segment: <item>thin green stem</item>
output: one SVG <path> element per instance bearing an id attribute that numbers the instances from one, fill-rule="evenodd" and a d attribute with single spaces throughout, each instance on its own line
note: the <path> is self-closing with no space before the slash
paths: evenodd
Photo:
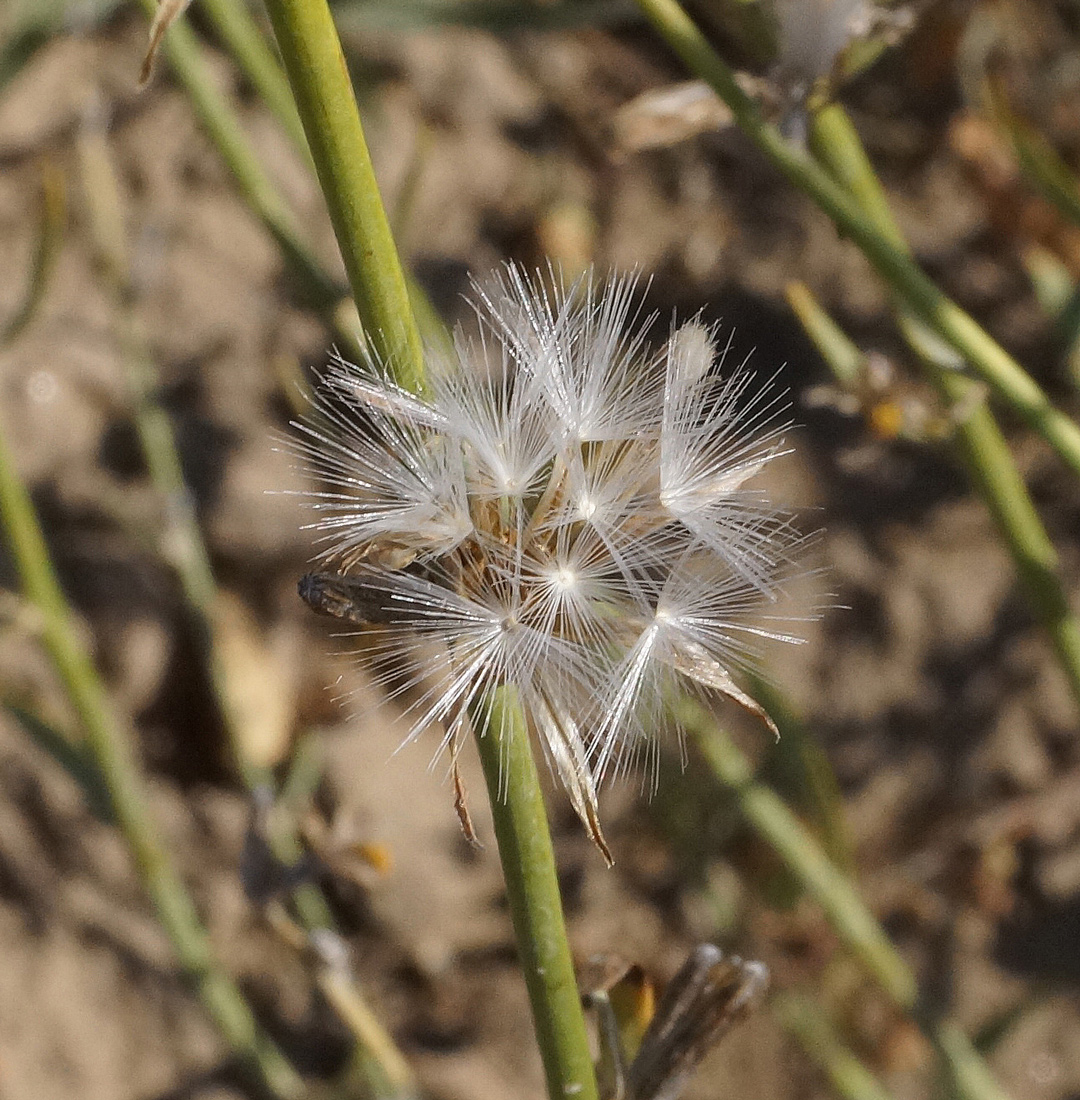
<path id="1" fill-rule="evenodd" d="M 147 805 L 132 748 L 134 737 L 112 714 L 102 682 L 78 634 L 72 614 L 56 578 L 45 542 L 26 489 L 17 475 L 4 438 L 0 434 L 0 512 L 25 595 L 41 614 L 43 641 L 86 737 L 86 748 L 106 787 L 111 811 L 133 857 L 140 880 L 151 899 L 183 969 L 228 1045 L 251 1069 L 272 1094 L 285 1100 L 301 1096 L 303 1085 L 293 1068 L 258 1026 L 240 991 L 214 959 L 206 933 L 190 896 L 161 841 Z"/>
<path id="2" fill-rule="evenodd" d="M 299 235 L 291 209 L 263 170 L 236 112 L 211 77 L 194 34 L 181 17 L 166 33 L 163 46 L 169 61 L 190 96 L 197 115 L 215 147 L 236 180 L 241 197 L 279 244 L 287 267 L 308 304 L 316 309 L 333 331 L 343 350 L 357 358 L 364 355 L 364 345 L 357 332 L 357 317 L 351 299 L 346 309 L 345 291 Z M 415 279 L 407 279 L 409 299 L 424 337 L 434 345 L 447 347 L 450 340 L 440 319 Z M 241 53 L 245 43 L 235 43 L 235 28 L 225 37 L 225 27 L 218 27 L 241 67 L 247 72 L 250 62 Z M 275 58 L 271 57 L 277 75 L 266 78 L 271 84 L 290 87 Z M 155 0 L 141 0 L 147 13 L 155 10 Z M 234 7 L 237 0 L 217 0 L 226 7 Z M 310 160 L 305 136 L 300 128 L 306 158 Z M 271 110 L 280 110 L 271 101 Z M 294 105 L 291 113 L 298 120 Z"/>
<path id="3" fill-rule="evenodd" d="M 716 777 L 730 791 L 747 822 L 770 844 L 818 903 L 841 938 L 899 1009 L 911 1014 L 938 1052 L 957 1094 L 967 1100 L 1008 1100 L 966 1035 L 953 1024 L 936 1020 L 919 1001 L 916 979 L 856 891 L 850 879 L 839 871 L 789 808 L 774 792 L 755 780 L 751 764 L 712 715 L 698 703 L 687 699 L 679 704 L 679 720 L 694 739 Z"/>
<path id="4" fill-rule="evenodd" d="M 783 1026 L 794 1035 L 808 1055 L 823 1071 L 838 1094 L 846 1100 L 893 1100 L 892 1096 L 877 1079 L 845 1045 L 829 1020 L 820 1004 L 799 994 L 784 994 L 774 999 L 771 1007 Z"/>
<path id="5" fill-rule="evenodd" d="M 842 873 L 774 791 L 755 781 L 751 763 L 699 703 L 689 701 L 682 703 L 680 716 L 694 735 L 714 774 L 734 793 L 743 814 L 769 842 L 824 909 L 832 927 L 901 1010 L 910 1012 L 916 1007 L 918 992 L 915 977 L 856 893 L 847 874 Z"/>
<path id="6" fill-rule="evenodd" d="M 738 124 L 763 152 L 797 186 L 811 197 L 861 250 L 890 287 L 914 313 L 969 363 L 973 371 L 1042 435 L 1074 472 L 1080 475 L 1080 426 L 1053 406 L 1043 391 L 1013 358 L 929 279 L 903 248 L 881 230 L 853 197 L 803 150 L 785 139 L 775 127 L 766 122 L 756 104 L 736 83 L 733 72 L 721 59 L 676 0 L 637 0 L 640 7 L 691 71 L 709 84 L 732 110 Z"/>
<path id="7" fill-rule="evenodd" d="M 157 374 L 132 306 L 136 288 L 132 285 L 121 193 L 103 127 L 87 119 L 80 131 L 77 144 L 90 235 L 114 309 L 114 326 L 131 397 L 133 418 L 152 483 L 160 496 L 164 514 L 159 546 L 178 577 L 197 629 L 198 638 L 222 714 L 235 767 L 249 788 L 272 783 L 272 774 L 267 767 L 255 767 L 244 750 L 241 721 L 232 705 L 225 672 L 214 638 L 217 590 L 209 554 L 198 524 L 194 501 L 187 485 L 170 419 L 156 398 Z"/>
<path id="8" fill-rule="evenodd" d="M 963 410 L 957 428 L 957 442 L 971 477 L 991 513 L 1014 562 L 1029 606 L 1047 633 L 1076 703 L 1080 707 L 1080 623 L 1072 610 L 1059 574 L 1059 557 L 1036 510 L 1005 439 L 985 401 L 970 392 L 975 384 L 955 374 L 940 372 L 935 381 L 951 407 Z"/>
<path id="9" fill-rule="evenodd" d="M 493 693 L 489 705 L 479 707 L 474 719 L 477 745 L 487 785 L 514 928 L 551 1100 L 597 1100 L 598 1094 L 581 1003 L 568 944 L 547 817 L 524 716 L 514 688 L 504 686 Z"/>
<path id="10" fill-rule="evenodd" d="M 377 185 L 344 55 L 326 0 L 267 0 L 267 7 L 304 128 L 353 291 L 354 300 L 366 334 L 377 355 L 404 387 L 416 391 L 423 389 L 423 353 L 420 335 L 411 309 L 406 282 Z"/>
<path id="11" fill-rule="evenodd" d="M 103 130 L 87 125 L 79 135 L 78 147 L 91 233 L 113 300 L 118 338 L 131 392 L 134 420 L 151 481 L 166 508 L 160 546 L 179 578 L 219 707 L 235 767 L 250 795 L 257 797 L 261 789 L 273 789 L 275 781 L 271 764 L 254 760 L 246 747 L 244 710 L 238 707 L 217 637 L 218 589 L 208 549 L 198 522 L 193 497 L 186 482 L 173 428 L 166 411 L 156 399 L 157 373 L 131 305 L 135 291 L 130 275 L 120 192 Z M 352 1065 L 372 1097 L 401 1099 L 417 1094 L 407 1064 L 366 1003 L 350 974 L 321 967 L 316 975 L 321 989 L 357 1038 Z M 334 919 L 319 887 L 307 882 L 293 891 L 293 902 L 304 930 L 332 929 Z M 304 855 L 291 819 L 288 829 L 276 830 L 267 838 L 276 857 L 289 866 Z"/>
<path id="12" fill-rule="evenodd" d="M 1058 572 L 1058 555 L 1040 519 L 1002 433 L 977 384 L 941 361 L 935 342 L 912 319 L 901 313 L 901 326 L 931 380 L 957 415 L 956 439 L 974 484 L 990 511 L 1014 561 L 1029 604 L 1049 637 L 1076 701 L 1080 706 L 1080 624 L 1072 611 Z M 908 247 L 892 216 L 886 196 L 847 114 L 836 104 L 816 113 L 812 127 L 813 151 L 842 185 L 849 189 L 883 235 L 905 252 Z"/>
<path id="13" fill-rule="evenodd" d="M 62 245 L 66 220 L 66 200 L 64 174 L 59 164 L 46 157 L 41 163 L 41 211 L 33 258 L 30 265 L 30 276 L 22 300 L 8 321 L 0 323 L 0 348 L 14 342 L 34 318 L 44 298 Z"/>
<path id="14" fill-rule="evenodd" d="M 378 356 L 393 371 L 400 385 L 417 392 L 424 388 L 424 367 L 421 343 L 397 253 L 374 176 L 338 35 L 324 0 L 266 0 L 349 276 L 359 313 Z M 496 690 L 484 714 L 474 716 L 476 739 L 486 778 L 513 922 L 551 1100 L 597 1100 L 597 1086 L 566 933 L 548 824 L 526 722 L 512 687 Z"/>
<path id="15" fill-rule="evenodd" d="M 789 305 L 831 372 L 837 384 L 845 391 L 858 392 L 866 369 L 866 358 L 860 348 L 848 338 L 841 328 L 820 305 L 810 289 L 802 282 L 792 281 L 785 287 L 785 295 Z"/>

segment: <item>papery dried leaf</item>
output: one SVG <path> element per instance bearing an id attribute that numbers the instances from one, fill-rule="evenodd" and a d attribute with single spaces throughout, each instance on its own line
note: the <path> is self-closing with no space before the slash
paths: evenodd
<path id="1" fill-rule="evenodd" d="M 557 715 L 547 699 L 537 699 L 532 709 L 532 718 L 541 726 L 542 742 L 554 767 L 570 798 L 572 804 L 590 838 L 601 853 L 609 867 L 614 866 L 614 860 L 600 826 L 597 796 L 591 768 L 586 757 L 583 740 L 572 717 L 566 714 Z"/>
<path id="2" fill-rule="evenodd" d="M 652 985 L 639 965 L 630 963 L 615 954 L 604 953 L 590 957 L 578 971 L 584 1004 L 595 1013 L 598 1039 L 597 1080 L 601 1100 L 626 1100 L 626 1073 L 629 1063 L 636 1055 L 655 1008 Z"/>
<path id="3" fill-rule="evenodd" d="M 670 660 L 672 667 L 698 684 L 722 694 L 761 720 L 779 741 L 780 737 L 779 730 L 767 712 L 756 700 L 740 689 L 728 672 L 701 647 L 690 643 L 683 646 Z"/>
<path id="4" fill-rule="evenodd" d="M 613 118 L 613 136 L 617 152 L 625 155 L 645 150 L 669 147 L 702 133 L 724 129 L 733 123 L 733 115 L 730 109 L 704 81 L 689 81 L 643 93 L 620 108 Z"/>
<path id="5" fill-rule="evenodd" d="M 138 83 L 140 87 L 145 86 L 151 75 L 153 63 L 164 36 L 168 29 L 190 4 L 192 0 L 160 0 L 158 8 L 150 28 L 148 48 L 139 74 Z"/>

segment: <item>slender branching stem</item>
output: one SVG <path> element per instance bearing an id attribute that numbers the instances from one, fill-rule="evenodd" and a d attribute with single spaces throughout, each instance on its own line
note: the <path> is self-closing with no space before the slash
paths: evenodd
<path id="1" fill-rule="evenodd" d="M 956 441 L 977 490 L 985 502 L 1012 557 L 1031 608 L 1051 639 L 1056 655 L 1078 705 L 1080 701 L 1080 623 L 1072 611 L 1058 572 L 1058 555 L 1040 519 L 992 411 L 977 390 L 977 383 L 941 361 L 932 342 L 928 343 L 910 318 L 901 313 L 901 326 L 931 381 L 956 413 Z M 811 127 L 814 153 L 843 186 L 848 188 L 883 235 L 905 252 L 908 247 L 892 216 L 887 199 L 851 121 L 841 107 L 834 104 L 816 113 Z"/>
<path id="2" fill-rule="evenodd" d="M 1040 387 L 1008 353 L 932 282 L 896 240 L 884 233 L 853 196 L 801 148 L 784 138 L 776 127 L 766 122 L 755 102 L 739 87 L 731 71 L 676 0 L 637 0 L 642 9 L 675 52 L 697 76 L 706 81 L 730 107 L 740 128 L 797 187 L 806 192 L 860 249 L 889 286 L 908 308 L 962 356 L 972 371 L 1046 439 L 1073 471 L 1080 475 L 1080 425 L 1055 408 Z"/>
<path id="3" fill-rule="evenodd" d="M 733 790 L 746 817 L 776 849 L 822 905 L 841 936 L 900 1008 L 911 1013 L 939 1052 L 956 1094 L 971 1100 L 1004 1100 L 1005 1095 L 967 1036 L 951 1022 L 937 1020 L 918 1000 L 914 975 L 893 948 L 846 876 L 827 868 L 828 858 L 773 792 L 753 782 L 750 765 L 714 720 L 699 708 L 692 718 L 704 734 L 698 741 L 718 777 Z M 977 400 L 958 425 L 959 440 L 977 483 L 1008 540 L 1026 584 L 1056 643 L 1062 636 L 1070 663 L 1074 627 L 1062 626 L 1068 610 L 1053 612 L 1051 592 L 1056 583 L 1054 550 L 1041 526 L 986 402 Z M 850 123 L 838 106 L 819 111 L 814 123 L 814 146 L 816 154 L 856 200 L 882 240 L 901 255 L 907 255 L 907 245 L 894 222 L 884 194 Z M 940 364 L 908 317 L 900 316 L 912 345 L 924 349 L 923 360 L 936 383 L 953 402 L 969 396 L 973 381 Z M 900 308 L 911 305 L 910 298 L 898 292 Z"/>
<path id="4" fill-rule="evenodd" d="M 86 751 L 99 772 L 110 803 L 108 807 L 133 857 L 140 881 L 151 899 L 183 969 L 228 1045 L 254 1072 L 271 1094 L 284 1100 L 301 1096 L 303 1084 L 288 1062 L 258 1026 L 242 994 L 214 957 L 205 931 L 190 896 L 159 837 L 157 825 L 150 814 L 133 751 L 134 736 L 111 711 L 104 686 L 77 631 L 74 618 L 58 582 L 30 498 L 16 472 L 4 438 L 0 434 L 0 514 L 25 595 L 41 617 L 41 637 L 85 736 Z"/>

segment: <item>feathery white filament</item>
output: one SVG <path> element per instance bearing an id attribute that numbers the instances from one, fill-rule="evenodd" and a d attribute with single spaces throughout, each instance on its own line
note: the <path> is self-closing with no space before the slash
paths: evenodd
<path id="1" fill-rule="evenodd" d="M 377 595 L 373 644 L 388 690 L 404 698 L 414 735 L 434 722 L 451 731 L 498 685 L 515 684 L 545 751 L 583 818 L 594 811 L 596 781 L 629 767 L 642 748 L 650 749 L 673 680 L 753 704 L 737 690 L 727 671 L 752 659 L 762 638 L 794 640 L 757 614 L 776 598 L 800 539 L 788 516 L 748 483 L 784 450 L 785 398 L 769 383 L 761 385 L 745 364 L 730 370 L 712 332 L 696 320 L 673 333 L 659 354 L 650 353 L 631 278 L 600 286 L 591 276 L 552 290 L 512 266 L 478 295 L 479 338 L 457 335 L 452 353 L 431 356 L 427 394 L 406 394 L 380 369 L 334 362 L 321 379 L 315 413 L 293 446 L 322 486 L 308 498 L 327 546 L 323 554 Z"/>

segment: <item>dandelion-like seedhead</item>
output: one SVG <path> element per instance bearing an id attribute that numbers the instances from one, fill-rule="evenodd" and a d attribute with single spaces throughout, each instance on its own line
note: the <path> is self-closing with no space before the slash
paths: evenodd
<path id="1" fill-rule="evenodd" d="M 314 413 L 293 445 L 321 487 L 307 495 L 324 556 L 339 572 L 308 579 L 308 602 L 345 601 L 342 617 L 371 625 L 366 655 L 391 694 L 403 696 L 413 735 L 436 723 L 452 748 L 468 720 L 483 720 L 493 689 L 512 685 L 534 731 L 583 820 L 595 825 L 596 785 L 645 757 L 647 775 L 655 777 L 656 737 L 675 688 L 721 693 L 769 719 L 734 683 L 729 671 L 754 660 L 764 639 L 792 640 L 773 611 L 801 540 L 789 517 L 749 482 L 785 450 L 786 398 L 770 381 L 762 383 L 744 363 L 732 369 L 717 351 L 716 333 L 695 320 L 673 332 L 659 353 L 649 351 L 632 278 L 599 285 L 591 276 L 552 291 L 512 266 L 477 296 L 478 336 L 456 334 L 452 353 L 430 355 L 427 392 L 418 397 L 399 388 L 382 368 L 336 360 L 320 375 Z"/>

